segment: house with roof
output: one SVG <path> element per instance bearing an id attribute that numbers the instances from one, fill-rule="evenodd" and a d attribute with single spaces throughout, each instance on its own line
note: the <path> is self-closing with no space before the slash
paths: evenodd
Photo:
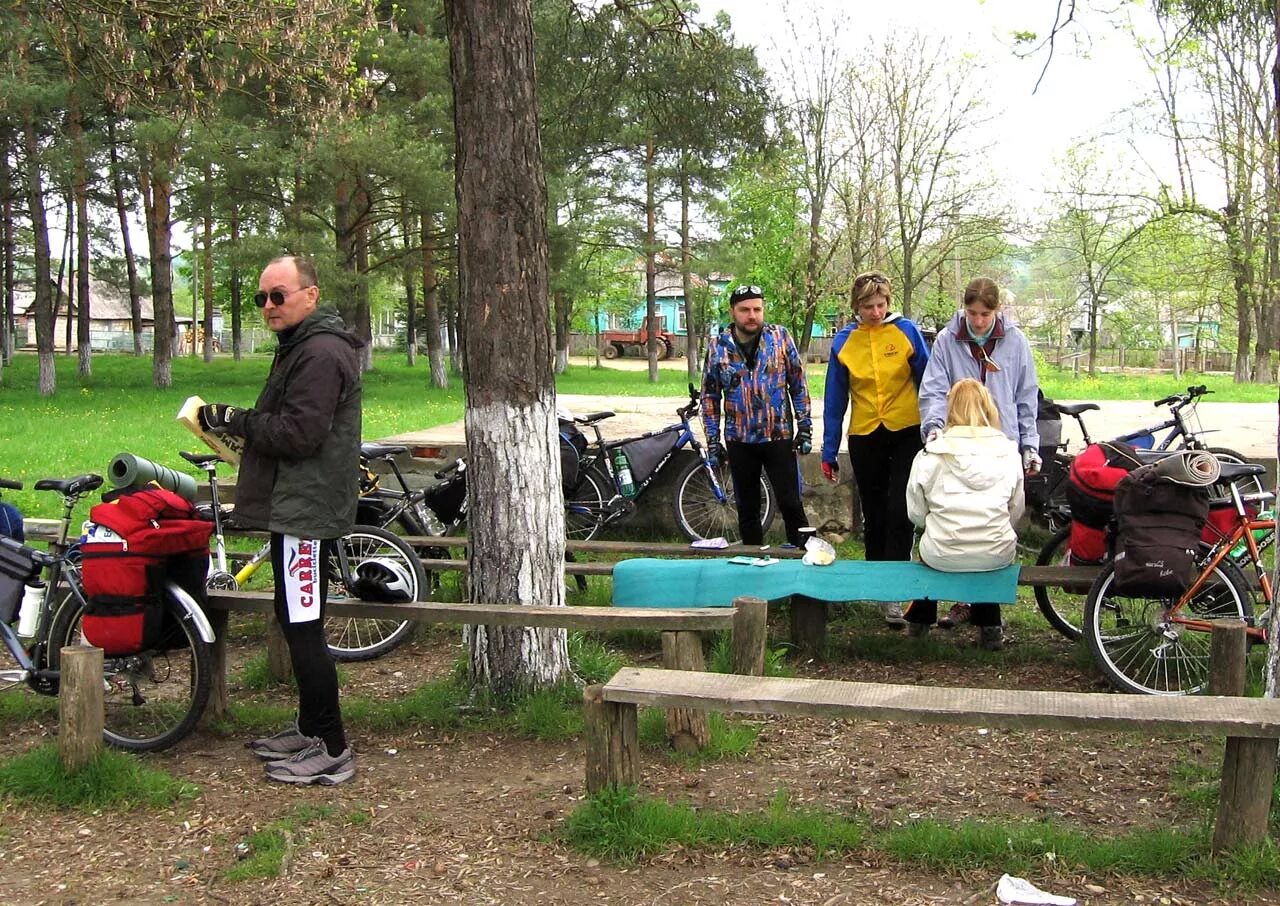
<path id="1" fill-rule="evenodd" d="M 95 351 L 133 351 L 132 324 L 128 294 L 107 283 L 91 279 L 89 284 L 90 346 Z M 34 291 L 29 288 L 16 288 L 14 302 L 15 326 L 15 345 L 22 348 L 36 348 L 36 332 L 34 310 Z M 148 294 L 140 299 L 144 350 L 153 346 L 154 320 L 153 302 Z M 68 328 L 68 314 L 65 294 L 60 293 L 54 328 L 55 347 L 65 347 Z M 192 320 L 191 313 L 175 312 L 176 336 L 180 338 L 190 330 Z M 79 307 L 74 301 L 70 308 L 70 349 L 78 348 L 75 323 Z M 214 310 L 214 330 L 217 335 L 222 329 L 222 312 Z"/>

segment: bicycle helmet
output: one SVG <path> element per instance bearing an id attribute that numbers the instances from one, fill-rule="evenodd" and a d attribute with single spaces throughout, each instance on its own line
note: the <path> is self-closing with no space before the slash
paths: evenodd
<path id="1" fill-rule="evenodd" d="M 402 563 L 386 558 L 372 558 L 359 563 L 355 569 L 355 579 L 351 591 L 362 600 L 385 603 L 399 603 L 411 601 L 413 597 L 413 580 L 408 570 Z"/>

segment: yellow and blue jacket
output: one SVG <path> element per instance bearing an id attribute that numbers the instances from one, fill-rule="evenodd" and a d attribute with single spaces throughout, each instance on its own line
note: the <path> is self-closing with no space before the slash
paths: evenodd
<path id="1" fill-rule="evenodd" d="M 848 434 L 868 435 L 881 425 L 892 431 L 919 425 L 920 417 L 917 393 L 929 356 L 928 348 L 917 326 L 910 320 L 896 313 L 889 313 L 880 325 L 872 326 L 856 322 L 842 329 L 833 340 L 825 384 L 822 462 L 834 463 L 839 450 L 844 413 L 852 405 Z"/>

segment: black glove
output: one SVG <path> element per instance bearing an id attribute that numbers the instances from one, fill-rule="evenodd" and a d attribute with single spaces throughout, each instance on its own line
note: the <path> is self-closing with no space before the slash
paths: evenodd
<path id="1" fill-rule="evenodd" d="M 802 429 L 796 433 L 794 441 L 795 450 L 802 455 L 806 455 L 812 452 L 812 439 L 810 431 Z"/>
<path id="2" fill-rule="evenodd" d="M 205 429 L 217 433 L 230 431 L 233 418 L 243 410 L 227 404 L 213 403 L 202 406 L 199 410 L 198 415 L 201 426 Z"/>
<path id="3" fill-rule="evenodd" d="M 713 465 L 727 462 L 727 454 L 724 446 L 718 441 L 710 441 L 707 446 L 708 459 Z"/>

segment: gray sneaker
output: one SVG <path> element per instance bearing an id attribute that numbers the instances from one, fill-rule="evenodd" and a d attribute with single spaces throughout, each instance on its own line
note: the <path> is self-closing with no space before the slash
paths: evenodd
<path id="1" fill-rule="evenodd" d="M 896 630 L 900 630 L 905 627 L 907 622 L 904 618 L 902 604 L 895 602 L 890 603 L 882 603 L 880 607 L 885 624 L 891 629 Z"/>
<path id="2" fill-rule="evenodd" d="M 253 740 L 245 744 L 257 757 L 265 761 L 276 761 L 286 759 L 310 747 L 315 740 L 300 733 L 296 722 L 292 726 L 271 736 Z"/>
<path id="3" fill-rule="evenodd" d="M 979 639 L 979 644 L 982 649 L 988 651 L 1001 651 L 1004 646 L 1004 638 L 1003 631 L 1001 626 L 984 626 L 980 628 Z"/>
<path id="4" fill-rule="evenodd" d="M 316 738 L 311 740 L 311 745 L 286 760 L 274 762 L 265 766 L 266 777 L 284 783 L 333 785 L 350 779 L 355 773 L 355 764 L 353 752 L 349 746 L 336 756 L 329 755 L 322 740 Z"/>

